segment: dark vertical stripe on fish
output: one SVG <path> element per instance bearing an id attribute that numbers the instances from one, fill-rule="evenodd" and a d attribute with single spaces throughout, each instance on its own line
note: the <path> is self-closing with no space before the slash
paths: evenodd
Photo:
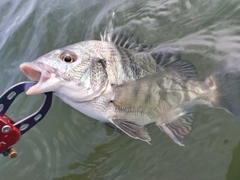
<path id="1" fill-rule="evenodd" d="M 152 88 L 152 83 L 150 83 L 148 87 L 147 93 L 145 97 L 145 103 L 150 103 L 151 102 L 152 94 L 151 90 Z"/>
<path id="2" fill-rule="evenodd" d="M 141 88 L 141 84 L 137 83 L 135 83 L 133 88 L 134 94 L 137 98 L 137 96 Z"/>

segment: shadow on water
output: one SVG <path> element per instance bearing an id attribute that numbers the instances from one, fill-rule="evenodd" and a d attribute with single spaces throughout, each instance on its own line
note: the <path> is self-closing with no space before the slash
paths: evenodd
<path id="1" fill-rule="evenodd" d="M 240 163 L 240 141 L 237 146 L 237 147 L 234 148 L 232 152 L 232 159 L 228 168 L 227 174 L 226 175 L 226 179 L 229 180 L 239 180 L 240 178 L 240 169 L 239 171 Z"/>
<path id="2" fill-rule="evenodd" d="M 75 169 L 82 168 L 83 172 L 84 171 L 82 174 L 78 174 L 70 173 L 66 176 L 59 178 L 54 178 L 54 180 L 66 180 L 73 179 L 71 180 L 88 179 L 99 179 L 100 177 L 100 175 L 97 169 L 103 163 L 106 158 L 110 158 L 111 157 L 111 153 L 107 151 L 108 144 L 104 144 L 95 148 L 95 150 L 92 154 L 91 152 L 85 161 L 81 162 L 77 162 L 72 164 L 67 168 L 71 171 L 74 171 Z"/>
<path id="3" fill-rule="evenodd" d="M 100 168 L 102 169 L 105 165 L 107 160 L 111 158 L 113 152 L 117 150 L 121 147 L 116 144 L 117 140 L 115 139 L 111 142 L 97 146 L 94 150 L 94 152 L 90 153 L 89 154 L 86 160 L 76 162 L 68 166 L 68 170 L 71 172 L 77 171 L 81 168 L 82 173 L 70 173 L 66 176 L 61 177 L 57 178 L 54 178 L 54 180 L 68 180 L 91 179 L 95 180 L 96 179 L 102 179 L 102 175 L 103 177 L 105 173 L 114 168 L 115 167 L 110 167 L 106 168 L 105 166 L 104 170 L 100 170 Z M 113 145 L 116 148 L 112 148 Z"/>

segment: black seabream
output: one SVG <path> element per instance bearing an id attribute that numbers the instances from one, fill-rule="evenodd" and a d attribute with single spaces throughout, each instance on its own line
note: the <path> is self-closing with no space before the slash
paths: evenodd
<path id="1" fill-rule="evenodd" d="M 120 30 L 115 30 L 107 28 L 101 37 L 101 41 L 93 40 L 81 42 L 52 51 L 32 62 L 27 62 L 20 65 L 21 71 L 31 80 L 39 82 L 27 91 L 28 95 L 41 93 L 51 91 L 69 105 L 81 112 L 104 123 L 111 123 L 115 126 L 134 139 L 139 139 L 148 143 L 151 139 L 144 126 L 148 124 L 153 123 L 163 131 L 176 143 L 183 147 L 182 138 L 190 133 L 194 119 L 194 113 L 197 107 L 202 104 L 213 107 L 223 108 L 240 118 L 240 93 L 239 89 L 240 85 L 239 78 L 233 73 L 228 73 L 216 72 L 202 81 L 198 80 L 198 76 L 195 67 L 189 62 L 181 59 L 180 53 L 170 48 L 149 47 L 135 40 L 131 35 Z"/>

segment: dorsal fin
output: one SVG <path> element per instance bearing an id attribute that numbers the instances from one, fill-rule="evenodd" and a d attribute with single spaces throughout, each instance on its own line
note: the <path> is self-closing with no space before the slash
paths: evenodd
<path id="1" fill-rule="evenodd" d="M 113 42 L 112 41 L 112 35 L 114 28 L 113 30 L 113 25 L 111 20 L 110 22 L 106 27 L 102 35 L 100 32 L 101 41 Z"/>
<path id="2" fill-rule="evenodd" d="M 181 59 L 181 55 L 180 51 L 176 48 L 168 48 L 154 47 L 146 45 L 144 42 L 139 42 L 139 40 L 134 38 L 134 33 L 130 33 L 127 31 L 123 31 L 122 28 L 118 28 L 114 29 L 113 24 L 113 20 L 115 16 L 115 13 L 113 13 L 112 17 L 109 22 L 103 34 L 100 35 L 102 41 L 106 41 L 112 43 L 113 43 L 118 46 L 122 47 L 126 49 L 132 50 L 136 52 L 146 52 L 150 54 L 154 60 L 155 60 L 156 64 L 165 69 L 170 69 L 177 72 L 187 78 L 187 79 L 198 80 L 198 75 L 196 70 L 192 63 Z"/>
<path id="3" fill-rule="evenodd" d="M 194 80 L 198 80 L 198 74 L 196 70 L 196 69 L 191 62 L 187 61 L 181 59 L 181 53 L 179 49 L 170 47 L 167 48 L 155 47 L 150 52 L 151 55 L 159 66 L 164 68 L 166 69 L 170 69 L 176 71 L 180 74 L 183 75 L 188 78 Z"/>
<path id="4" fill-rule="evenodd" d="M 147 45 L 143 42 L 139 42 L 139 39 L 135 39 L 134 37 L 134 33 L 129 33 L 128 31 L 124 31 L 120 28 L 113 29 L 113 27 L 111 26 L 107 26 L 103 34 L 102 36 L 101 34 L 101 40 L 113 43 L 116 45 L 124 48 L 133 50 L 137 52 L 141 52 L 150 50 L 153 47 Z"/>
<path id="5" fill-rule="evenodd" d="M 102 41 L 105 41 L 113 43 L 118 46 L 135 51 L 136 52 L 145 52 L 149 53 L 159 66 L 166 69 L 170 69 L 176 71 L 180 74 L 181 74 L 190 79 L 194 80 L 198 80 L 198 75 L 196 70 L 192 63 L 181 59 L 181 54 L 178 48 L 170 48 L 172 47 L 166 48 L 148 46 L 144 43 L 140 43 L 138 39 L 134 41 L 133 33 L 131 34 L 127 31 L 125 32 L 121 29 L 117 29 L 109 28 L 107 27 L 104 32 L 104 33 L 101 37 Z"/>
<path id="6" fill-rule="evenodd" d="M 105 41 L 110 42 L 116 44 L 116 45 L 124 48 L 133 50 L 137 52 L 140 52 L 151 49 L 151 45 L 150 47 L 143 43 L 140 43 L 138 39 L 134 39 L 133 37 L 134 33 L 125 32 L 121 29 L 123 28 L 118 28 L 114 29 L 113 22 L 113 21 L 115 17 L 115 11 L 114 13 L 113 11 L 112 16 L 108 24 L 105 29 L 103 34 L 100 34 L 101 40 L 101 41 Z"/>
<path id="7" fill-rule="evenodd" d="M 113 12 L 112 16 L 108 24 L 105 29 L 103 34 L 100 34 L 101 40 L 101 41 L 105 41 L 113 43 L 118 46 L 128 49 L 135 50 L 133 51 L 140 52 L 150 50 L 152 46 L 149 46 L 142 42 L 139 42 L 139 40 L 133 37 L 134 33 L 130 33 L 127 31 L 123 31 L 122 28 L 118 28 L 114 29 L 113 22 L 114 17 L 115 19 L 115 13 Z"/>

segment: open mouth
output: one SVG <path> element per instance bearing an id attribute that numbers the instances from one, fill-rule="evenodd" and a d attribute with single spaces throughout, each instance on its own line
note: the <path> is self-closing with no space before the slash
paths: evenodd
<path id="1" fill-rule="evenodd" d="M 33 63 L 27 63 L 29 62 L 25 63 L 24 63 L 20 65 L 20 68 L 21 70 L 30 80 L 38 82 L 40 80 L 41 76 L 42 69 L 37 65 Z"/>
<path id="2" fill-rule="evenodd" d="M 43 63 L 39 62 L 29 63 L 31 62 L 27 62 L 20 65 L 21 72 L 22 71 L 28 78 L 29 79 L 38 83 L 30 88 L 26 93 L 27 95 L 38 94 L 43 93 L 49 91 L 49 88 L 51 84 L 51 81 L 48 81 L 55 70 L 51 67 Z"/>

